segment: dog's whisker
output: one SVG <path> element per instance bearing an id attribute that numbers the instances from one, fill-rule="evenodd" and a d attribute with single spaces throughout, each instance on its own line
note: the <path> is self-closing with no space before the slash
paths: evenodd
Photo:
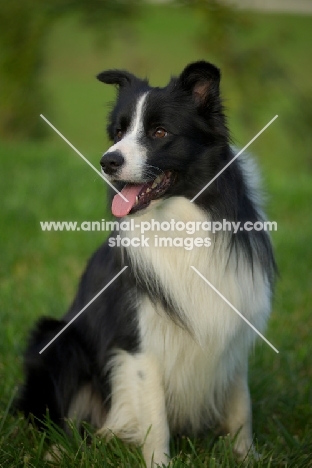
<path id="1" fill-rule="evenodd" d="M 164 170 L 156 166 L 150 165 L 151 164 L 146 164 L 144 168 L 144 176 L 150 178 L 148 177 L 152 178 L 156 177 L 160 174 L 165 174 Z"/>

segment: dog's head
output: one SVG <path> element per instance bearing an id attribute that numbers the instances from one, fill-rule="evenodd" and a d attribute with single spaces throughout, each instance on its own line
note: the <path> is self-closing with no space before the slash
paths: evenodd
<path id="1" fill-rule="evenodd" d="M 102 171 L 121 191 L 128 203 L 118 194 L 114 199 L 112 207 L 113 214 L 120 217 L 137 212 L 149 206 L 151 202 L 173 195 L 182 195 L 190 198 L 197 193 L 200 184 L 204 185 L 217 169 L 219 156 L 214 158 L 208 153 L 218 153 L 227 145 L 228 137 L 219 93 L 220 71 L 213 65 L 202 60 L 188 65 L 178 78 L 173 78 L 165 88 L 150 87 L 147 80 L 142 80 L 125 71 L 109 70 L 101 73 L 96 77 L 104 83 L 117 85 L 118 91 L 117 101 L 111 113 L 107 132 L 113 144 L 104 154 L 101 160 Z"/>

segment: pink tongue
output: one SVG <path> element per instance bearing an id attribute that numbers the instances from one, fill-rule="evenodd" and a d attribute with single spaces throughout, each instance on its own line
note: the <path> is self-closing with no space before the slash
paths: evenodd
<path id="1" fill-rule="evenodd" d="M 134 185 L 126 185 L 122 190 L 122 191 L 114 196 L 112 203 L 112 212 L 114 216 L 118 217 L 122 217 L 127 215 L 131 210 L 135 204 L 136 198 L 143 187 L 144 184 Z M 128 202 L 123 199 L 120 195 L 120 193 L 128 200 Z"/>

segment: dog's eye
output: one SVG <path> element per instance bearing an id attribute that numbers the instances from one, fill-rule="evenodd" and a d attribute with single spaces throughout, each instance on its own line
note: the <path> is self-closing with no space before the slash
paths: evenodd
<path id="1" fill-rule="evenodd" d="M 168 133 L 165 129 L 161 127 L 157 127 L 153 134 L 154 137 L 157 138 L 163 138 L 167 136 L 168 134 Z"/>
<path id="2" fill-rule="evenodd" d="M 116 138 L 117 140 L 121 140 L 123 136 L 123 133 L 121 129 L 117 129 L 116 132 Z"/>

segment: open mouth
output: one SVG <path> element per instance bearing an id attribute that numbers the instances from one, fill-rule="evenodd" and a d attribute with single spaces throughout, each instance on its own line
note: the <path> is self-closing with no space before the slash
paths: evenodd
<path id="1" fill-rule="evenodd" d="M 175 180 L 175 174 L 170 171 L 166 171 L 153 180 L 143 184 L 126 184 L 121 191 L 114 198 L 112 204 L 112 214 L 117 217 L 122 217 L 128 214 L 132 214 L 147 207 L 151 201 L 161 198 L 173 184 Z M 127 203 L 120 195 L 120 193 L 129 201 Z"/>

